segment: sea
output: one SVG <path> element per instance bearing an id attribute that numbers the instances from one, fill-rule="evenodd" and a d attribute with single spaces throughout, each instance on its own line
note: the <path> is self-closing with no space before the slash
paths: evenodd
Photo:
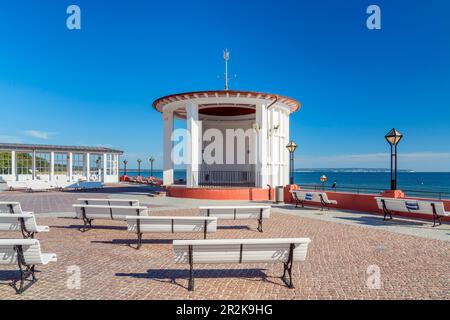
<path id="1" fill-rule="evenodd" d="M 390 189 L 390 172 L 334 172 L 317 170 L 313 172 L 296 171 L 294 176 L 296 184 L 319 190 L 324 189 L 334 191 L 362 193 L 378 193 Z M 450 199 L 450 172 L 398 172 L 398 188 L 410 196 Z M 186 180 L 186 170 L 174 170 L 174 176 L 175 180 Z M 162 178 L 162 170 L 153 170 L 154 177 Z M 137 170 L 127 170 L 127 175 L 132 176 L 138 176 Z M 141 170 L 141 175 L 146 176 L 150 176 L 150 170 Z M 323 184 L 320 180 L 321 175 L 327 176 L 327 182 Z M 335 181 L 336 188 L 332 187 Z"/>

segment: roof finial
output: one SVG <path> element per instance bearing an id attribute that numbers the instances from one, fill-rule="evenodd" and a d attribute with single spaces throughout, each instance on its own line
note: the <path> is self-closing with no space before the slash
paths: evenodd
<path id="1" fill-rule="evenodd" d="M 225 62 L 225 90 L 228 90 L 228 83 L 229 79 L 228 74 L 228 61 L 230 57 L 230 54 L 228 50 L 226 48 L 223 53 L 223 57 Z"/>

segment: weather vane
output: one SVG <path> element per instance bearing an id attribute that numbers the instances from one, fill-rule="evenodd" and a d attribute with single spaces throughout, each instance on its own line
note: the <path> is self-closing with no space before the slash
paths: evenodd
<path id="1" fill-rule="evenodd" d="M 230 57 L 230 54 L 228 50 L 226 48 L 223 53 L 223 57 L 225 62 L 225 90 L 228 90 L 228 81 L 230 80 L 228 76 L 228 61 Z"/>

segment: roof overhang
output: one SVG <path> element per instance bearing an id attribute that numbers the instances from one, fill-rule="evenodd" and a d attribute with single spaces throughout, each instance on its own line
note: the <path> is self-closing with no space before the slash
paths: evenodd
<path id="1" fill-rule="evenodd" d="M 223 111 L 221 115 L 229 116 L 234 114 L 238 115 L 244 113 L 246 107 L 254 106 L 258 103 L 262 103 L 269 105 L 275 101 L 277 105 L 281 105 L 287 109 L 292 113 L 298 111 L 301 107 L 300 102 L 291 98 L 285 96 L 268 93 L 246 91 L 224 90 L 216 91 L 205 91 L 189 92 L 169 95 L 155 100 L 152 105 L 155 110 L 162 112 L 169 109 L 175 112 L 179 117 L 183 117 L 180 112 L 176 112 L 178 108 L 183 108 L 187 102 L 192 102 L 201 105 L 202 109 L 209 109 L 209 115 L 213 115 L 210 112 L 214 109 L 218 111 L 221 108 L 234 108 L 234 110 Z M 202 113 L 201 109 L 199 112 Z"/>
<path id="2" fill-rule="evenodd" d="M 27 144 L 5 143 L 0 143 L 0 150 L 17 151 L 45 151 L 68 152 L 73 152 L 75 153 L 80 152 L 103 153 L 108 153 L 123 154 L 123 151 L 104 147 L 74 146 L 48 145 L 38 144 Z"/>

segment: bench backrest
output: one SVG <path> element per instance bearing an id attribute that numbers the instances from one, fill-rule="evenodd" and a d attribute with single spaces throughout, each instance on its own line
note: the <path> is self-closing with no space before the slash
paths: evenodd
<path id="1" fill-rule="evenodd" d="M 324 202 L 329 202 L 327 194 L 324 192 L 318 192 L 302 190 L 292 190 L 294 191 L 290 191 L 296 196 L 299 201 L 318 202 L 322 202 L 322 198 Z"/>
<path id="2" fill-rule="evenodd" d="M 19 214 L 23 213 L 21 206 L 19 202 L 0 202 L 0 213 L 8 213 Z"/>
<path id="3" fill-rule="evenodd" d="M 206 232 L 217 232 L 217 218 L 205 217 L 185 217 L 179 216 L 175 217 L 163 216 L 153 216 L 151 217 L 142 217 L 138 218 L 134 217 L 127 217 L 128 229 L 129 232 L 138 232 L 138 219 L 139 221 L 139 228 L 140 232 L 170 233 L 171 232 L 184 232 L 188 233 L 205 232 L 205 221 L 206 223 Z"/>
<path id="4" fill-rule="evenodd" d="M 34 214 L 25 213 L 27 214 L 0 214 L 0 231 L 21 231 L 22 228 L 21 223 L 21 219 L 23 219 L 24 225 L 26 230 L 30 232 L 38 232 L 36 220 Z"/>
<path id="5" fill-rule="evenodd" d="M 148 216 L 148 207 L 132 206 L 111 206 L 89 205 L 83 205 L 72 205 L 75 209 L 78 218 L 83 218 L 83 210 L 85 215 L 89 219 L 97 219 L 112 220 L 110 219 L 119 220 L 126 220 L 126 216 Z"/>
<path id="6" fill-rule="evenodd" d="M 53 184 L 48 181 L 35 180 L 31 180 L 26 182 L 27 186 L 28 189 L 35 190 L 46 190 L 54 188 L 54 184 Z"/>
<path id="7" fill-rule="evenodd" d="M 113 206 L 139 206 L 139 200 L 125 199 L 96 199 L 80 198 L 82 199 L 78 199 L 79 204 L 92 205 Z"/>
<path id="8" fill-rule="evenodd" d="M 433 214 L 433 205 L 438 215 L 449 215 L 445 212 L 445 208 L 443 202 L 437 201 L 433 201 L 410 199 L 402 199 L 388 198 L 376 197 L 377 204 L 379 209 L 383 211 L 383 200 L 387 210 L 391 211 L 400 212 L 406 212 L 426 214 Z"/>
<path id="9" fill-rule="evenodd" d="M 219 219 L 261 219 L 259 218 L 266 219 L 270 218 L 270 206 L 207 206 L 209 207 L 204 206 L 199 208 L 201 216 L 215 217 Z"/>
<path id="10" fill-rule="evenodd" d="M 40 264 L 46 263 L 43 259 L 39 241 L 35 239 L 0 239 L 0 265 L 8 265 L 17 264 L 17 253 L 14 246 L 20 245 L 22 247 L 23 253 L 25 259 L 25 263 L 29 265 Z"/>
<path id="11" fill-rule="evenodd" d="M 175 240 L 173 243 L 174 254 L 176 263 L 189 263 L 189 247 L 192 246 L 192 253 L 193 263 L 206 263 L 210 264 L 219 263 L 245 263 L 268 262 L 287 262 L 291 248 L 291 244 L 293 244 L 293 261 L 304 261 L 306 258 L 308 246 L 311 240 L 308 238 L 294 238 L 292 239 L 238 239 L 216 240 Z"/>
<path id="12" fill-rule="evenodd" d="M 8 181 L 6 182 L 8 187 L 14 189 L 26 189 L 27 187 L 26 181 Z"/>

